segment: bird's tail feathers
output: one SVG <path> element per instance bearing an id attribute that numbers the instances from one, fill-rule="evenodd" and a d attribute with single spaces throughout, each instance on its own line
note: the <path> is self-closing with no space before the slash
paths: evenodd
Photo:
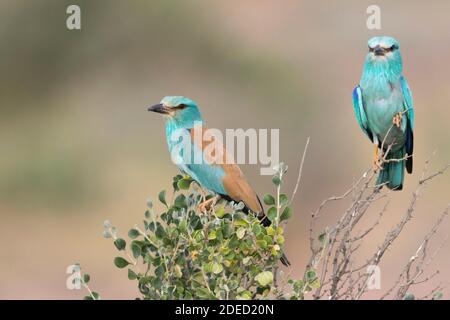
<path id="1" fill-rule="evenodd" d="M 377 185 L 381 187 L 385 185 L 392 190 L 402 190 L 403 186 L 404 176 L 405 160 L 399 160 L 405 158 L 405 152 L 404 148 L 397 151 L 390 151 L 386 158 L 387 162 L 383 164 L 383 167 L 380 172 L 377 181 Z"/>

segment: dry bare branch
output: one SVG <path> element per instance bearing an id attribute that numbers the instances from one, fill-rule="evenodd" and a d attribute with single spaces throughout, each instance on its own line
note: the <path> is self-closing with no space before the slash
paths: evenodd
<path id="1" fill-rule="evenodd" d="M 368 279 L 372 276 L 366 270 L 368 266 L 378 266 L 384 257 L 386 252 L 390 249 L 414 215 L 417 202 L 421 197 L 427 184 L 436 177 L 443 174 L 450 168 L 450 164 L 431 174 L 427 175 L 430 160 L 427 161 L 417 187 L 402 218 L 386 235 L 383 241 L 377 248 L 375 252 L 367 257 L 364 263 L 355 266 L 356 258 L 359 254 L 359 250 L 363 241 L 379 224 L 388 207 L 389 199 L 379 213 L 374 223 L 357 232 L 355 228 L 364 217 L 368 216 L 374 203 L 389 196 L 391 191 L 381 193 L 381 186 L 373 187 L 373 181 L 377 174 L 377 171 L 368 170 L 354 183 L 352 187 L 340 196 L 333 196 L 323 201 L 311 215 L 309 234 L 311 255 L 305 271 L 316 270 L 321 285 L 313 292 L 313 299 L 361 299 L 367 291 Z M 438 275 L 437 271 L 425 277 L 425 270 L 436 254 L 427 260 L 429 242 L 436 233 L 450 209 L 449 206 L 439 218 L 429 233 L 425 235 L 419 247 L 411 259 L 406 265 L 401 274 L 391 287 L 381 298 L 386 298 L 394 293 L 395 299 L 402 299 L 412 286 L 429 281 Z M 349 205 L 334 225 L 328 227 L 321 233 L 314 229 L 322 211 L 333 202 L 341 200 L 348 200 L 352 194 Z M 386 159 L 392 145 L 386 148 L 381 158 L 382 164 L 392 161 L 405 161 L 407 157 L 400 159 Z M 431 296 L 439 289 L 432 291 Z M 319 240 L 315 237 L 320 233 Z M 442 245 L 435 251 L 439 251 Z"/>

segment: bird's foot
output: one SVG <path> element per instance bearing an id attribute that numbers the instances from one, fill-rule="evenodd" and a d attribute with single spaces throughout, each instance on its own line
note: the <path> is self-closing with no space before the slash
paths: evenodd
<path id="1" fill-rule="evenodd" d="M 377 172 L 382 169 L 382 162 L 378 157 L 373 160 L 373 171 L 376 172 Z"/>
<path id="2" fill-rule="evenodd" d="M 378 146 L 376 143 L 374 146 L 374 152 L 373 167 L 373 171 L 376 172 L 382 169 L 382 162 L 379 156 L 379 153 Z"/>
<path id="3" fill-rule="evenodd" d="M 211 208 L 216 201 L 218 197 L 216 196 L 215 196 L 211 198 L 207 200 L 206 200 L 198 205 L 198 210 L 203 213 L 209 213 L 207 212 L 211 210 Z"/>
<path id="4" fill-rule="evenodd" d="M 403 114 L 404 113 L 400 112 L 398 113 L 394 116 L 392 121 L 395 126 L 399 128 L 401 128 L 402 121 L 403 115 Z"/>

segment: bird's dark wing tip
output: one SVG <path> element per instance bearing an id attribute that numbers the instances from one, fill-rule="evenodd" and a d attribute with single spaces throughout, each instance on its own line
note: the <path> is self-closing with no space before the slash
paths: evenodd
<path id="1" fill-rule="evenodd" d="M 288 266 L 287 267 L 291 265 L 291 264 L 286 255 L 283 253 L 280 259 L 280 260 L 284 266 Z"/>
<path id="2" fill-rule="evenodd" d="M 406 159 L 406 169 L 408 174 L 411 174 L 413 170 L 413 157 L 411 156 Z"/>

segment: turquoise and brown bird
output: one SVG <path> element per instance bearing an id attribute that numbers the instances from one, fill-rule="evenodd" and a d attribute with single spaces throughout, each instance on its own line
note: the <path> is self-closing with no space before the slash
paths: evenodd
<path id="1" fill-rule="evenodd" d="M 408 173 L 412 173 L 413 165 L 413 142 L 414 114 L 412 96 L 411 92 L 403 73 L 402 59 L 398 41 L 391 37 L 381 36 L 371 38 L 368 42 L 369 51 L 366 56 L 360 84 L 353 90 L 353 100 L 354 110 L 358 124 L 374 145 L 374 170 L 379 172 L 377 183 L 379 187 L 386 185 L 390 190 L 403 190 L 405 166 Z M 383 156 L 379 157 L 379 149 L 382 149 Z"/>
<path id="2" fill-rule="evenodd" d="M 264 226 L 270 225 L 270 221 L 265 214 L 261 203 L 255 191 L 250 185 L 239 167 L 234 161 L 221 142 L 210 138 L 206 138 L 203 119 L 196 103 L 191 99 L 180 96 L 167 96 L 162 99 L 160 103 L 148 108 L 149 111 L 162 114 L 165 118 L 166 136 L 168 146 L 172 159 L 183 173 L 191 177 L 203 188 L 213 192 L 216 196 L 200 204 L 200 210 L 204 211 L 210 204 L 219 198 L 223 198 L 229 201 L 242 202 L 245 206 L 243 210 L 247 213 L 250 211 L 256 214 Z M 289 265 L 287 258 L 283 255 L 281 260 L 284 265 Z M 214 142 L 214 148 L 210 148 L 210 144 Z M 210 153 L 208 149 L 215 149 Z"/>

